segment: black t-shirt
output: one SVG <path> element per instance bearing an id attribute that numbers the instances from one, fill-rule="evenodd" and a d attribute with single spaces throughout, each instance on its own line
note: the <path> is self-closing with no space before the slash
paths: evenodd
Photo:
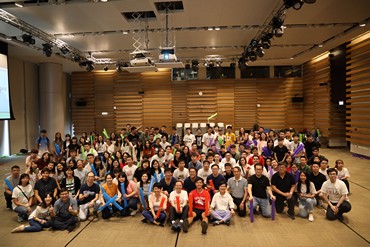
<path id="1" fill-rule="evenodd" d="M 319 191 L 321 189 L 322 185 L 326 180 L 326 176 L 319 172 L 317 176 L 316 176 L 311 172 L 310 174 L 309 172 L 308 179 L 314 184 L 316 191 Z"/>
<path id="2" fill-rule="evenodd" d="M 162 185 L 163 189 L 163 191 L 167 191 L 169 195 L 173 190 L 174 188 L 174 186 L 177 180 L 173 177 L 172 177 L 169 185 L 166 184 L 165 178 L 161 179 L 160 184 Z"/>
<path id="3" fill-rule="evenodd" d="M 56 182 L 54 178 L 49 177 L 48 180 L 41 179 L 37 181 L 34 187 L 34 190 L 38 190 L 39 196 L 43 199 L 47 193 L 51 193 L 52 197 L 54 192 L 54 191 L 57 186 Z"/>
<path id="4" fill-rule="evenodd" d="M 91 187 L 88 186 L 86 182 L 85 184 L 81 185 L 80 190 L 80 194 L 84 194 L 84 190 L 85 191 L 86 191 L 85 193 L 89 193 L 89 196 L 81 201 L 80 200 L 78 201 L 79 205 L 82 205 L 87 203 L 95 199 L 96 194 L 99 194 L 100 192 L 100 188 L 98 184 L 94 183 L 93 183 Z"/>
<path id="5" fill-rule="evenodd" d="M 312 152 L 312 148 L 314 147 L 319 148 L 319 143 L 318 143 L 315 141 L 310 142 L 306 141 L 305 143 L 304 141 L 305 151 L 308 159 L 310 159 L 311 158 L 313 154 Z"/>
<path id="6" fill-rule="evenodd" d="M 183 188 L 189 193 L 194 190 L 196 189 L 195 182 L 191 181 L 190 177 L 189 177 L 185 179 L 184 182 Z M 198 180 L 196 179 L 200 177 L 196 177 L 195 181 L 196 181 Z"/>
<path id="7" fill-rule="evenodd" d="M 196 139 L 197 149 L 202 149 L 202 140 L 203 136 L 201 135 L 196 135 L 195 137 Z"/>
<path id="8" fill-rule="evenodd" d="M 232 171 L 231 172 L 230 174 L 227 174 L 226 171 L 224 177 L 227 182 L 229 180 L 227 179 L 234 177 L 234 175 Z"/>
<path id="9" fill-rule="evenodd" d="M 248 184 L 251 184 L 252 186 L 252 193 L 253 197 L 255 197 L 265 199 L 267 198 L 267 194 L 266 190 L 270 185 L 269 179 L 266 176 L 262 175 L 259 179 L 254 173 L 248 180 Z"/>
<path id="10" fill-rule="evenodd" d="M 213 174 L 210 174 L 207 178 L 207 184 L 209 184 L 209 180 L 212 180 L 216 191 L 217 189 L 218 191 L 220 183 L 223 181 L 226 183 L 225 177 L 223 175 L 219 174 L 218 175 L 217 177 L 214 177 Z"/>
<path id="11" fill-rule="evenodd" d="M 275 154 L 276 152 L 276 156 L 278 160 L 278 162 L 279 162 L 283 160 L 286 153 L 288 153 L 288 150 L 286 146 L 284 144 L 281 148 L 280 146 L 275 146 L 273 151 L 274 151 Z"/>
<path id="12" fill-rule="evenodd" d="M 128 136 L 128 140 L 133 144 L 131 145 L 137 145 L 138 141 L 140 137 L 138 134 L 133 135 L 131 132 Z"/>
<path id="13" fill-rule="evenodd" d="M 278 172 L 274 174 L 271 179 L 271 185 L 275 185 L 276 187 L 276 188 L 285 193 L 288 192 L 290 192 L 292 185 L 295 185 L 295 177 L 291 174 L 286 172 L 283 178 L 281 178 L 279 172 Z M 279 195 L 278 194 L 274 192 L 275 195 Z"/>

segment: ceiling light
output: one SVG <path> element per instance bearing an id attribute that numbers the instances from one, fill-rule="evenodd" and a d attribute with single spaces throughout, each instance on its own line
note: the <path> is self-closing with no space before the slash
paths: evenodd
<path id="1" fill-rule="evenodd" d="M 290 60 L 293 60 L 294 58 L 295 57 L 291 57 Z"/>
<path id="2" fill-rule="evenodd" d="M 279 28 L 283 25 L 284 21 L 284 19 L 279 17 L 274 17 L 272 20 L 272 25 L 274 29 Z"/>
<path id="3" fill-rule="evenodd" d="M 101 0 L 101 2 L 108 2 L 108 0 Z"/>
<path id="4" fill-rule="evenodd" d="M 318 47 L 321 47 L 319 48 L 323 47 L 323 44 L 319 44 Z"/>
<path id="5" fill-rule="evenodd" d="M 211 31 L 214 29 L 212 27 L 208 27 L 208 30 Z"/>
<path id="6" fill-rule="evenodd" d="M 256 62 L 257 58 L 256 52 L 252 51 L 254 52 L 252 52 L 249 54 L 248 54 L 250 61 L 254 62 L 255 60 Z"/>
<path id="7" fill-rule="evenodd" d="M 265 49 L 269 49 L 271 46 L 271 41 L 269 40 L 263 40 L 262 43 L 262 48 Z"/>
<path id="8" fill-rule="evenodd" d="M 274 33 L 275 37 L 282 37 L 284 33 L 284 31 L 282 27 L 281 27 L 274 29 Z"/>
<path id="9" fill-rule="evenodd" d="M 218 31 L 220 30 L 220 27 L 216 27 L 215 30 Z"/>
<path id="10" fill-rule="evenodd" d="M 108 69 L 108 65 L 104 66 L 103 69 L 104 71 L 108 71 L 109 67 Z"/>
<path id="11" fill-rule="evenodd" d="M 263 57 L 265 53 L 261 47 L 258 47 L 256 51 L 256 55 L 261 58 Z"/>
<path id="12" fill-rule="evenodd" d="M 358 25 L 361 27 L 365 27 L 366 25 L 366 23 L 362 23 Z"/>
<path id="13" fill-rule="evenodd" d="M 69 50 L 66 46 L 62 46 L 64 47 L 60 48 L 60 50 L 63 54 L 67 54 L 69 51 Z"/>
<path id="14" fill-rule="evenodd" d="M 46 56 L 46 57 L 50 57 L 52 53 L 52 46 L 50 44 L 46 43 L 41 45 L 43 46 L 43 48 L 43 50 L 42 48 L 43 52 Z"/>
<path id="15" fill-rule="evenodd" d="M 101 115 L 108 115 L 108 112 L 102 112 Z"/>
<path id="16" fill-rule="evenodd" d="M 245 70 L 247 68 L 248 64 L 246 59 L 244 58 L 246 57 L 241 57 L 238 62 L 238 66 L 240 70 Z"/>
<path id="17" fill-rule="evenodd" d="M 304 3 L 302 0 L 284 0 L 285 7 L 288 8 L 293 7 L 293 9 L 298 10 L 301 8 Z"/>
<path id="18" fill-rule="evenodd" d="M 128 33 L 128 31 L 123 31 L 122 33 L 125 35 L 129 34 Z"/>
<path id="19" fill-rule="evenodd" d="M 250 43 L 250 46 L 255 47 L 257 47 L 258 43 L 258 40 L 256 39 L 252 39 Z"/>
<path id="20" fill-rule="evenodd" d="M 32 36 L 27 34 L 23 34 L 22 37 L 22 39 L 24 43 L 28 43 L 33 45 L 35 44 L 35 40 Z"/>
<path id="21" fill-rule="evenodd" d="M 16 4 L 14 5 L 21 8 L 24 7 L 24 2 L 22 1 L 18 2 L 13 3 Z"/>

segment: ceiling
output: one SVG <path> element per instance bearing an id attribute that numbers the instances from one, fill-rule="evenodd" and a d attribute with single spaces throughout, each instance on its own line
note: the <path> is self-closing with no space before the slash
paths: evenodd
<path id="1" fill-rule="evenodd" d="M 65 1 L 55 0 L 56 3 L 65 2 L 64 4 L 53 4 L 48 3 L 30 4 L 25 3 L 23 8 L 17 7 L 11 1 L 0 1 L 0 8 L 13 15 L 32 26 L 56 37 L 82 52 L 87 56 L 90 51 L 95 58 L 108 58 L 116 60 L 128 61 L 130 57 L 129 53 L 133 51 L 133 35 L 139 36 L 142 49 L 150 49 L 152 57 L 156 58 L 158 54 L 158 47 L 165 45 L 165 14 L 158 12 L 154 3 L 160 0 L 112 0 L 105 2 L 75 0 Z M 260 33 L 266 21 L 270 21 L 277 8 L 282 5 L 283 0 L 234 0 L 230 1 L 220 0 L 182 0 L 184 10 L 170 13 L 169 18 L 169 36 L 176 48 L 176 56 L 185 63 L 194 59 L 203 59 L 208 55 L 219 55 L 229 62 L 240 57 L 244 49 L 254 37 Z M 274 38 L 271 48 L 265 51 L 265 56 L 248 65 L 298 65 L 359 35 L 370 30 L 370 0 L 317 0 L 316 4 L 304 4 L 300 10 L 287 9 L 284 25 L 286 26 L 284 35 L 280 38 Z M 37 63 L 46 62 L 62 63 L 64 71 L 69 72 L 83 70 L 78 64 L 55 54 L 60 50 L 54 47 L 52 57 L 46 57 L 41 51 L 25 46 L 20 42 L 9 41 L 5 37 L 17 36 L 20 41 L 23 32 L 8 23 L 2 22 L 0 29 L 1 39 L 9 44 L 9 55 Z M 121 12 L 137 12 L 139 11 L 154 11 L 157 19 L 146 21 L 142 18 L 140 22 L 129 22 L 122 16 Z M 134 34 L 133 30 L 146 29 L 149 41 L 146 48 L 145 32 L 138 32 Z M 42 47 L 43 40 L 36 39 L 36 47 Z M 220 30 L 208 30 L 209 27 L 221 27 Z M 358 23 L 367 23 L 366 27 L 359 27 Z"/>

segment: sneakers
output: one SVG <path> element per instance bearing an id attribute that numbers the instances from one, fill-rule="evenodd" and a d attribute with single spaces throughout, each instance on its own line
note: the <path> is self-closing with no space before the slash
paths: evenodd
<path id="1" fill-rule="evenodd" d="M 228 226 L 230 226 L 230 220 L 227 220 L 226 222 L 225 220 L 225 224 Z"/>
<path id="2" fill-rule="evenodd" d="M 131 216 L 135 216 L 138 211 L 139 210 L 133 210 L 130 214 Z"/>
<path id="3" fill-rule="evenodd" d="M 21 225 L 17 227 L 12 230 L 11 233 L 23 232 L 25 228 L 25 225 Z"/>
<path id="4" fill-rule="evenodd" d="M 24 221 L 24 218 L 20 216 L 18 216 L 18 221 L 19 223 Z"/>
<path id="5" fill-rule="evenodd" d="M 216 221 L 213 222 L 213 226 L 219 225 L 220 223 L 220 222 L 216 220 Z"/>
<path id="6" fill-rule="evenodd" d="M 183 220 L 180 220 L 177 225 L 177 231 L 180 232 L 182 228 L 183 224 Z"/>
<path id="7" fill-rule="evenodd" d="M 189 224 L 188 220 L 185 220 L 183 223 L 183 228 L 182 228 L 184 233 L 187 233 L 189 228 Z"/>
<path id="8" fill-rule="evenodd" d="M 172 223 L 171 230 L 176 231 L 178 231 L 178 226 L 175 221 L 172 221 Z"/>
<path id="9" fill-rule="evenodd" d="M 208 225 L 205 221 L 203 221 L 201 222 L 202 234 L 206 234 L 207 233 Z"/>
<path id="10" fill-rule="evenodd" d="M 312 222 L 314 221 L 314 217 L 312 213 L 310 213 L 308 217 L 308 219 L 311 223 Z"/>
<path id="11" fill-rule="evenodd" d="M 292 219 L 293 220 L 295 220 L 295 215 L 293 214 L 288 214 L 288 217 Z"/>

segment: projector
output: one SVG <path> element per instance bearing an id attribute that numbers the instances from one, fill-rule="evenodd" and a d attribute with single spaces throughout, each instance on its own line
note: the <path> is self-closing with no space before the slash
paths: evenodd
<path id="1" fill-rule="evenodd" d="M 159 59 L 160 62 L 173 62 L 177 61 L 177 58 L 175 54 L 175 50 L 174 47 L 162 47 L 164 48 L 160 48 L 160 52 Z"/>
<path id="2" fill-rule="evenodd" d="M 133 55 L 133 59 L 131 60 L 130 61 L 130 65 L 133 67 L 150 66 L 154 65 L 154 64 L 149 57 L 146 56 L 150 54 L 149 53 L 148 51 L 140 50 L 141 51 L 136 51 L 129 54 Z"/>

